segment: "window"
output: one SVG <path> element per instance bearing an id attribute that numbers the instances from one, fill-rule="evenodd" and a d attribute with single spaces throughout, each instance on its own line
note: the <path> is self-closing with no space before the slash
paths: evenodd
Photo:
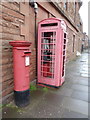
<path id="1" fill-rule="evenodd" d="M 77 11 L 77 4 L 78 3 L 74 2 L 74 23 L 76 21 L 76 17 Z"/>
<path id="2" fill-rule="evenodd" d="M 77 8 L 77 4 L 76 1 L 74 5 L 75 7 L 75 16 L 76 14 Z"/>
<path id="3" fill-rule="evenodd" d="M 55 55 L 56 41 L 56 31 L 51 31 L 53 32 L 42 32 L 41 37 L 41 76 L 43 77 L 54 78 L 54 73 L 55 59 Z"/>
<path id="4" fill-rule="evenodd" d="M 67 11 L 67 0 L 64 0 L 64 7 Z"/>
<path id="5" fill-rule="evenodd" d="M 75 45 L 75 35 L 73 35 L 73 53 L 74 51 L 75 47 L 74 49 Z"/>

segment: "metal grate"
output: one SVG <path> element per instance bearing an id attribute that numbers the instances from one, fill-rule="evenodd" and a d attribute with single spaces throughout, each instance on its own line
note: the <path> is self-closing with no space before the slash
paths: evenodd
<path id="1" fill-rule="evenodd" d="M 55 57 L 55 52 L 56 38 L 56 32 L 42 32 L 41 37 L 41 76 L 43 77 L 54 78 L 54 71 Z"/>

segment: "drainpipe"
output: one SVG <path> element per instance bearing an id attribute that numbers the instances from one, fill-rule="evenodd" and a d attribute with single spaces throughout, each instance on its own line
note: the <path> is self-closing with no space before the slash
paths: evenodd
<path id="1" fill-rule="evenodd" d="M 38 45 L 37 38 L 37 17 L 38 7 L 37 3 L 34 3 L 34 7 L 35 17 L 35 41 L 36 53 L 36 71 L 37 71 L 37 53 L 38 55 L 37 48 L 37 43 Z M 36 72 L 36 76 L 37 76 L 37 72 Z"/>
<path id="2" fill-rule="evenodd" d="M 36 71 L 37 71 L 37 43 L 38 45 L 37 38 L 37 25 L 36 27 L 37 23 L 37 19 L 38 7 L 37 3 L 33 0 L 29 0 L 29 4 L 30 4 L 33 9 L 34 7 L 35 19 L 35 41 L 36 53 Z M 36 72 L 36 76 L 37 76 L 37 72 Z"/>

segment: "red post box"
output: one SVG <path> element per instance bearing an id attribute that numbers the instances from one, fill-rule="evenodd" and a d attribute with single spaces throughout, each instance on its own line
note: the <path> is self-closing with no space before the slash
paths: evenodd
<path id="1" fill-rule="evenodd" d="M 9 45 L 13 46 L 13 59 L 14 75 L 14 91 L 15 101 L 16 105 L 22 107 L 27 105 L 28 103 L 29 105 L 30 97 L 30 83 L 29 74 L 30 68 L 29 70 L 30 62 L 30 56 L 31 52 L 29 47 L 31 44 L 31 42 L 23 41 L 13 41 L 9 43 L 11 44 Z"/>
<path id="2" fill-rule="evenodd" d="M 65 21 L 60 19 L 54 18 L 47 18 L 49 19 L 45 19 L 39 22 L 38 27 L 38 80 L 37 82 L 39 85 L 42 84 L 57 87 L 61 86 L 65 80 L 65 69 L 66 53 L 67 37 L 67 26 Z"/>

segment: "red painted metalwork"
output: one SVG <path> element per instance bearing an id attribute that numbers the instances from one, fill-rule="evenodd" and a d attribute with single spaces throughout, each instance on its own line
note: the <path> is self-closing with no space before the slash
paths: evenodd
<path id="1" fill-rule="evenodd" d="M 66 28 L 66 24 L 64 20 L 62 20 L 55 18 L 47 18 L 49 19 L 45 19 L 40 22 L 39 21 L 38 28 L 38 84 L 42 84 L 58 87 L 62 85 L 62 84 L 65 80 L 64 81 L 65 75 L 65 69 L 66 53 L 67 36 Z"/>
<path id="2" fill-rule="evenodd" d="M 30 80 L 29 75 L 30 67 L 29 69 L 30 64 L 29 62 L 30 58 L 29 57 L 31 53 L 29 46 L 32 44 L 30 42 L 22 41 L 12 41 L 11 43 L 10 41 L 10 45 L 14 46 L 13 47 L 13 60 L 14 74 L 14 90 L 17 91 L 24 91 L 29 89 L 30 85 Z"/>

